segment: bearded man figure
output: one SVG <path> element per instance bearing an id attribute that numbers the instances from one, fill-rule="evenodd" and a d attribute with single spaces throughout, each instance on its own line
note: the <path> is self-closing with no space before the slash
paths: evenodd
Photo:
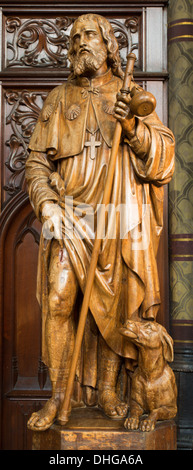
<path id="1" fill-rule="evenodd" d="M 30 154 L 26 164 L 26 176 L 31 204 L 37 216 L 43 225 L 39 251 L 37 293 L 42 312 L 43 361 L 48 365 L 52 388 L 52 397 L 40 411 L 33 413 L 28 422 L 28 428 L 35 430 L 46 430 L 57 419 L 60 423 L 60 410 L 63 402 L 73 349 L 76 328 L 74 314 L 74 309 L 79 289 L 84 293 L 96 230 L 97 210 L 102 200 L 106 179 L 116 121 L 122 124 L 122 138 L 118 152 L 110 202 L 116 213 L 115 217 L 109 214 L 105 235 L 101 247 L 90 302 L 84 337 L 83 370 L 82 384 L 86 387 L 85 401 L 88 406 L 95 404 L 94 393 L 97 389 L 98 404 L 107 416 L 116 419 L 126 417 L 128 407 L 118 396 L 116 388 L 118 377 L 122 363 L 130 370 L 137 364 L 137 350 L 120 334 L 119 329 L 128 320 L 150 319 L 155 320 L 160 303 L 160 295 L 156 259 L 158 245 L 163 223 L 163 185 L 170 181 L 174 168 L 174 138 L 172 132 L 161 123 L 155 112 L 144 118 L 132 116 L 129 106 L 130 99 L 121 93 L 123 75 L 117 42 L 110 24 L 105 18 L 94 14 L 80 16 L 74 23 L 70 36 L 69 58 L 72 72 L 67 82 L 53 90 L 47 97 L 29 145 Z M 90 223 L 89 217 L 83 217 L 87 207 L 94 216 L 94 224 Z M 117 209 L 123 207 L 122 224 Z M 46 236 L 51 226 L 52 236 Z M 132 80 L 132 87 L 138 87 Z"/>

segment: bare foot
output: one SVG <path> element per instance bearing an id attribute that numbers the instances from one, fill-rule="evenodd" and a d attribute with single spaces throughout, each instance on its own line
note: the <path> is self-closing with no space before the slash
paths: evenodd
<path id="1" fill-rule="evenodd" d="M 123 402 L 118 398 L 116 393 L 114 391 L 105 389 L 106 390 L 103 390 L 99 391 L 98 399 L 99 405 L 107 416 L 114 419 L 121 419 L 125 417 L 126 417 L 128 408 L 127 404 Z"/>
<path id="2" fill-rule="evenodd" d="M 29 419 L 27 425 L 28 429 L 35 431 L 43 431 L 49 428 L 53 423 L 56 417 L 57 412 L 59 408 L 59 403 L 60 405 L 59 399 L 54 398 L 52 397 L 45 405 L 42 409 L 38 411 L 33 413 Z"/>

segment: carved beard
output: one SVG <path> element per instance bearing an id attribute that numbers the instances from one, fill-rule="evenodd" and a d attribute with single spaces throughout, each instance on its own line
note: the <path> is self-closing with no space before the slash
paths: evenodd
<path id="1" fill-rule="evenodd" d="M 73 57 L 72 62 L 73 70 L 75 75 L 83 75 L 85 72 L 96 71 L 101 67 L 107 58 L 107 51 L 105 46 L 97 53 L 97 55 L 95 51 L 87 50 L 83 55 L 80 53 Z"/>

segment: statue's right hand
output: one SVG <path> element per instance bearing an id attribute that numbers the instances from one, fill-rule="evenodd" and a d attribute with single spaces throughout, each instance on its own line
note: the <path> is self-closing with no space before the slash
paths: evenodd
<path id="1" fill-rule="evenodd" d="M 57 239 L 62 249 L 63 247 L 62 227 L 62 223 L 64 219 L 63 213 L 61 208 L 58 204 L 50 202 L 43 203 L 42 208 L 42 225 L 43 223 L 42 232 L 45 239 L 49 240 L 53 238 Z"/>

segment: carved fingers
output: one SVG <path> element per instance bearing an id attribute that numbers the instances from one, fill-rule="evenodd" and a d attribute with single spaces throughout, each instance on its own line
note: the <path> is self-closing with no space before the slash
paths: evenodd
<path id="1" fill-rule="evenodd" d="M 51 202 L 47 202 L 43 205 L 42 212 L 42 221 L 43 223 L 42 232 L 45 239 L 49 240 L 53 238 L 57 239 L 62 249 L 63 247 L 62 225 L 62 223 L 64 220 L 64 216 L 61 207 L 57 204 Z"/>
<path id="2" fill-rule="evenodd" d="M 118 118 L 125 118 L 129 115 L 130 111 L 130 107 L 129 104 L 131 100 L 130 97 L 126 96 L 126 98 L 120 91 L 117 95 L 117 101 L 116 101 L 114 109 L 115 115 Z"/>
<path id="3" fill-rule="evenodd" d="M 135 129 L 135 118 L 131 112 L 130 110 L 130 106 L 129 105 L 131 100 L 129 96 L 124 96 L 120 91 L 117 95 L 117 100 L 115 104 L 114 111 L 114 116 L 121 124 L 124 132 L 130 137 L 130 134 L 134 135 Z"/>

